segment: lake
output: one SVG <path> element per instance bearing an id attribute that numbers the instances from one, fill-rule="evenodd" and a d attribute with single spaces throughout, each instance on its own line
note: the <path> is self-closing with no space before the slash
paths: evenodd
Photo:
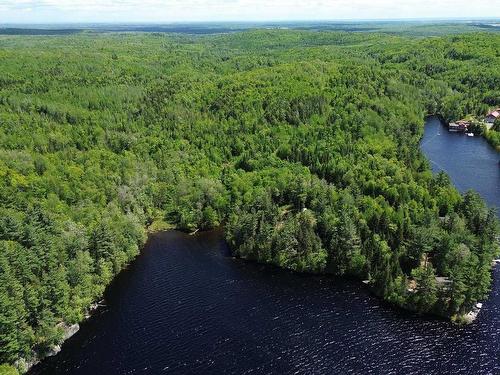
<path id="1" fill-rule="evenodd" d="M 108 289 L 105 296 L 106 306 L 82 325 L 81 331 L 65 343 L 61 353 L 44 361 L 33 369 L 30 374 L 273 374 L 293 373 L 300 374 L 500 374 L 500 269 L 495 270 L 495 280 L 491 297 L 484 305 L 477 321 L 466 327 L 457 327 L 444 320 L 420 317 L 404 311 L 393 309 L 371 295 L 359 282 L 319 276 L 299 275 L 272 267 L 233 259 L 230 255 L 220 230 L 191 236 L 178 232 L 171 231 L 152 235 L 140 256 L 128 269 L 120 274 Z M 428 119 L 422 148 L 436 170 L 445 169 L 462 191 L 473 187 L 480 192 L 490 204 L 499 206 L 499 157 L 483 139 L 448 133 L 437 119 Z"/>
<path id="2" fill-rule="evenodd" d="M 444 170 L 451 178 L 455 186 L 462 192 L 473 189 L 480 193 L 490 206 L 500 208 L 500 153 L 494 150 L 483 137 L 468 137 L 462 133 L 455 133 L 449 132 L 436 117 L 430 117 L 426 123 L 425 133 L 421 145 L 422 150 L 430 162 L 434 172 Z"/>

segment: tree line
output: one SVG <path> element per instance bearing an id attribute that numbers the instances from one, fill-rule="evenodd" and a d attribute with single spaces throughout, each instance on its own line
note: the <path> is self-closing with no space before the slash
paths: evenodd
<path id="1" fill-rule="evenodd" d="M 137 255 L 146 238 L 146 228 L 167 222 L 186 232 L 223 226 L 234 255 L 302 272 L 349 275 L 369 282 L 375 292 L 391 303 L 423 313 L 429 312 L 458 317 L 487 295 L 491 284 L 491 261 L 498 252 L 498 218 L 473 191 L 460 196 L 445 174 L 433 175 L 419 148 L 424 116 L 437 113 L 447 120 L 483 112 L 500 103 L 500 36 L 489 33 L 420 38 L 364 33 L 254 30 L 236 34 L 201 36 L 149 34 L 84 34 L 56 37 L 0 37 L 0 310 L 0 363 L 11 364 L 36 352 L 42 355 L 62 339 L 60 322 L 73 323 L 82 321 L 91 303 L 99 299 L 114 276 Z"/>

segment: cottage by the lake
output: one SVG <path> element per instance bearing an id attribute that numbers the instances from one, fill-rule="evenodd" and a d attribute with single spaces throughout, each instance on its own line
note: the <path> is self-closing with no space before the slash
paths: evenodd
<path id="1" fill-rule="evenodd" d="M 499 108 L 497 109 L 496 109 L 487 114 L 487 115 L 485 118 L 485 122 L 489 124 L 493 124 L 496 120 L 500 118 L 500 108 Z"/>

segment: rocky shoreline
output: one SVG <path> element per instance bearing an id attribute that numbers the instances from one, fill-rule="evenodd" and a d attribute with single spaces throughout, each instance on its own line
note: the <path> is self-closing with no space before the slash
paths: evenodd
<path id="1" fill-rule="evenodd" d="M 24 373 L 28 372 L 31 368 L 37 364 L 42 360 L 47 357 L 51 357 L 57 355 L 61 350 L 61 345 L 79 331 L 80 327 L 78 323 L 71 325 L 62 322 L 57 325 L 58 328 L 62 329 L 63 333 L 62 339 L 60 343 L 51 347 L 46 353 L 42 353 L 32 352 L 32 355 L 30 359 L 21 358 L 14 363 L 14 365 L 20 373 Z"/>
<path id="2" fill-rule="evenodd" d="M 55 326 L 63 331 L 61 340 L 58 344 L 54 345 L 45 353 L 41 353 L 33 351 L 30 359 L 20 358 L 14 363 L 14 367 L 22 374 L 26 373 L 33 367 L 39 363 L 45 358 L 55 356 L 62 350 L 62 346 L 64 342 L 74 336 L 80 329 L 80 325 L 77 323 L 70 325 L 64 322 L 60 322 Z M 86 313 L 83 321 L 88 320 L 98 308 L 104 306 L 104 301 L 102 300 L 90 305 L 87 313 Z"/>
<path id="3" fill-rule="evenodd" d="M 483 306 L 483 304 L 481 303 L 476 303 L 476 304 L 470 312 L 466 314 L 462 317 L 464 323 L 466 324 L 470 324 L 474 322 L 477 318 Z"/>

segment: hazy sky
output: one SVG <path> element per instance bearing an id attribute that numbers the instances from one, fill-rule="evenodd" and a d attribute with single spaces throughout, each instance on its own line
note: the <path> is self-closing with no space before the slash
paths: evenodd
<path id="1" fill-rule="evenodd" d="M 500 18 L 500 0 L 106 0 L 0 0 L 0 23 L 14 23 L 25 22 L 29 23 L 74 22 L 158 22 L 250 20 L 322 20 L 420 18 L 471 18 L 478 17 Z"/>

